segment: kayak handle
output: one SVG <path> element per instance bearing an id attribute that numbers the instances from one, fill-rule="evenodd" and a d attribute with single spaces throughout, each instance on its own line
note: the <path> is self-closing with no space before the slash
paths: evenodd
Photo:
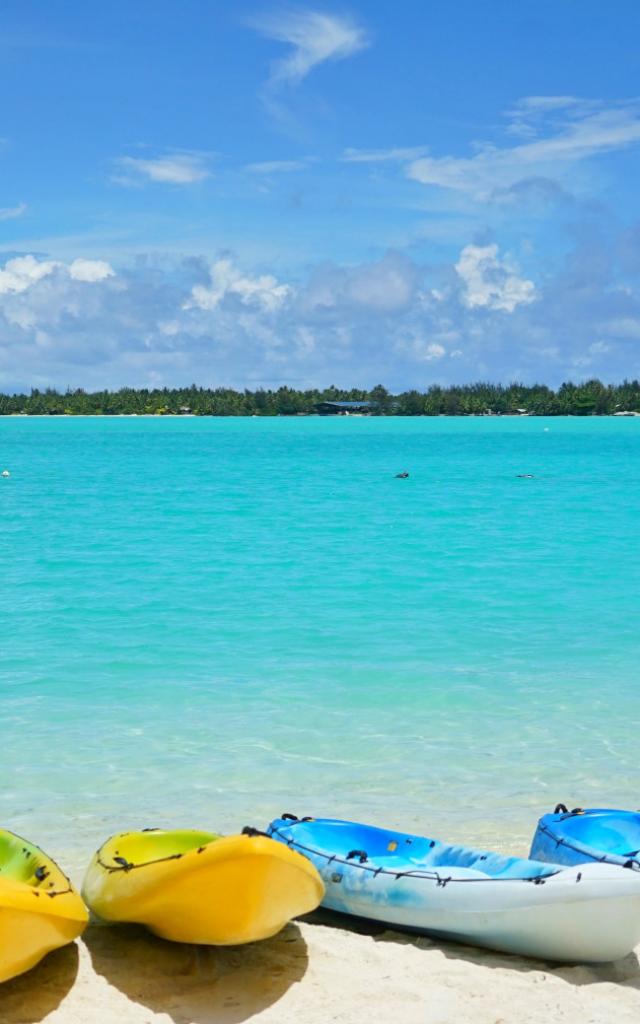
<path id="1" fill-rule="evenodd" d="M 113 858 L 114 862 L 118 864 L 123 871 L 127 872 L 132 869 L 135 865 L 127 860 L 125 857 L 119 856 L 114 856 Z"/>
<path id="2" fill-rule="evenodd" d="M 560 803 L 556 805 L 553 814 L 561 814 L 571 816 L 584 814 L 584 809 L 577 807 L 569 811 L 564 803 Z"/>
<path id="3" fill-rule="evenodd" d="M 281 815 L 281 820 L 283 820 L 298 821 L 299 819 L 297 815 L 287 812 L 286 812 Z"/>
<path id="4" fill-rule="evenodd" d="M 350 860 L 357 857 L 362 865 L 364 863 L 369 859 L 366 851 L 360 850 L 351 850 L 347 855 L 346 860 Z"/>

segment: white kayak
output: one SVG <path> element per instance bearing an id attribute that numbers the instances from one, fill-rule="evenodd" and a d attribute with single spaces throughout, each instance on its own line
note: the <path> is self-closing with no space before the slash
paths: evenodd
<path id="1" fill-rule="evenodd" d="M 589 863 L 568 868 L 443 843 L 439 841 L 354 823 L 325 819 L 292 820 L 293 815 L 272 822 L 268 834 L 308 857 L 317 867 L 327 888 L 323 906 L 342 913 L 386 923 L 393 927 L 522 955 L 567 962 L 607 962 L 627 955 L 640 941 L 640 870 L 603 863 Z"/>

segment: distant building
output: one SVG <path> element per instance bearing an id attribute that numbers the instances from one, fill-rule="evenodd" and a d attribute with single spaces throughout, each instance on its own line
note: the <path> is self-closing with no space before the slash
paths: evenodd
<path id="1" fill-rule="evenodd" d="M 368 401 L 324 401 L 316 404 L 316 411 L 321 415 L 369 415 L 372 410 L 372 404 Z"/>

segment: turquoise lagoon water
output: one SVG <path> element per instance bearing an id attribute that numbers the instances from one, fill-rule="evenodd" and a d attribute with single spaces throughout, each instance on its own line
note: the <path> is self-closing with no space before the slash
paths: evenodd
<path id="1" fill-rule="evenodd" d="M 0 822 L 56 853 L 77 876 L 97 843 L 117 829 L 191 824 L 228 831 L 265 823 L 281 812 L 349 817 L 525 853 L 537 817 L 557 803 L 637 806 L 640 633 L 640 419 L 15 419 L 0 420 L 0 461 L 12 477 L 0 480 L 0 709 L 2 764 Z M 411 478 L 393 479 L 405 467 Z"/>

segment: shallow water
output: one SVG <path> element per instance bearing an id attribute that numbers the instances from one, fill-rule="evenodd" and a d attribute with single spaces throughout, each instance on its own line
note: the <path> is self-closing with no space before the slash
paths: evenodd
<path id="1" fill-rule="evenodd" d="M 640 584 L 640 419 L 317 419 L 0 419 L 0 461 L 12 474 L 0 482 L 0 711 L 3 781 L 0 793 L 0 822 L 39 843 L 77 873 L 97 844 L 113 831 L 131 827 L 189 825 L 232 831 L 248 823 L 262 825 L 283 811 L 357 818 L 437 836 L 526 853 L 536 818 L 555 804 L 636 806 Z"/>

